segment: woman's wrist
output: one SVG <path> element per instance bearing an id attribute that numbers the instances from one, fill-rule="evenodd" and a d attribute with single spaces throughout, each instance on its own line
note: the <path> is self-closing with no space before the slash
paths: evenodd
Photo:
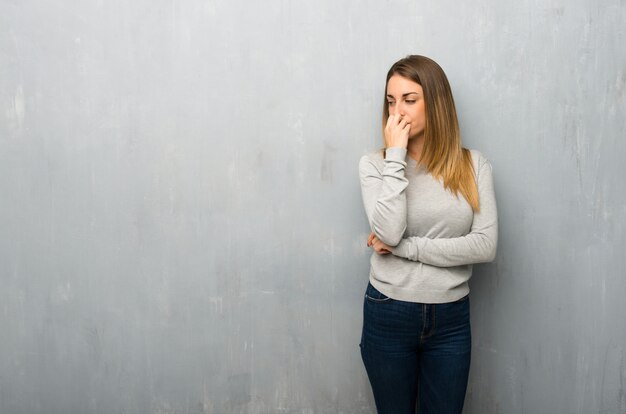
<path id="1" fill-rule="evenodd" d="M 407 149 L 403 147 L 388 147 L 385 151 L 385 160 L 401 161 L 404 162 L 406 157 L 407 151 Z"/>

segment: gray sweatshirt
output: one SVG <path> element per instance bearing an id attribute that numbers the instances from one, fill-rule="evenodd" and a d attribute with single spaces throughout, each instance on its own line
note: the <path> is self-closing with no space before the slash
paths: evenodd
<path id="1" fill-rule="evenodd" d="M 386 245 L 393 246 L 391 254 L 382 255 L 374 252 L 371 257 L 370 281 L 374 287 L 387 296 L 399 300 L 422 303 L 443 303 L 456 301 L 469 293 L 468 281 L 472 272 L 472 264 L 492 261 L 496 255 L 497 237 L 497 213 L 491 165 L 479 151 L 471 150 L 479 194 L 480 212 L 475 214 L 461 193 L 457 196 L 444 188 L 441 180 L 437 180 L 413 159 L 408 156 L 405 148 L 393 147 L 387 149 L 385 159 L 381 151 L 368 154 L 360 158 L 359 169 L 363 201 L 371 229 Z"/>

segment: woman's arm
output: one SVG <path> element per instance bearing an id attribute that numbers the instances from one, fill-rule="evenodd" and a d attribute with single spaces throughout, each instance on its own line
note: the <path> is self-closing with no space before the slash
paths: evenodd
<path id="1" fill-rule="evenodd" d="M 493 261 L 496 254 L 498 230 L 496 202 L 495 198 L 491 164 L 484 159 L 479 168 L 477 175 L 480 209 L 479 213 L 475 213 L 470 232 L 464 236 L 452 238 L 439 238 L 433 239 L 425 237 L 412 237 L 404 239 L 396 246 L 391 248 L 391 252 L 397 256 L 439 267 L 448 267 Z"/>
<path id="2" fill-rule="evenodd" d="M 371 229 L 381 241 L 390 246 L 396 246 L 402 238 L 406 229 L 406 219 L 407 211 L 405 190 L 408 184 L 405 174 L 406 163 L 405 159 L 407 149 L 400 147 L 391 147 L 386 149 L 386 155 L 382 171 L 366 156 L 362 157 L 359 163 L 359 171 L 363 202 Z"/>

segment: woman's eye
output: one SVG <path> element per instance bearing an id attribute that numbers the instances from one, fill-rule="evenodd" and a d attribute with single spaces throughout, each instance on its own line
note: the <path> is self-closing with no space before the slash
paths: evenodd
<path id="1" fill-rule="evenodd" d="M 395 102 L 389 101 L 388 100 L 388 105 L 391 106 L 394 104 L 395 104 Z"/>
<path id="2" fill-rule="evenodd" d="M 404 101 L 408 104 L 412 104 L 416 102 L 416 100 L 406 100 Z"/>

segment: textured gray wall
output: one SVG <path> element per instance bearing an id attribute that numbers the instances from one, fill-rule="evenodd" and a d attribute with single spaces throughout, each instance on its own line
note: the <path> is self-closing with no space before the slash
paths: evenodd
<path id="1" fill-rule="evenodd" d="M 189 0 L 70 0 L 60 1 L 0 0 L 0 413 L 373 413 L 372 397 L 358 351 L 362 300 L 368 269 L 367 226 L 361 202 L 357 173 L 358 157 L 381 144 L 379 122 L 385 71 L 396 59 L 413 52 L 437 59 L 449 76 L 457 102 L 465 145 L 482 150 L 494 164 L 501 230 L 497 262 L 476 267 L 472 287 L 474 350 L 466 413 L 626 413 L 626 233 L 626 139 L 626 3 L 622 1 L 365 1 L 333 2 Z"/>

